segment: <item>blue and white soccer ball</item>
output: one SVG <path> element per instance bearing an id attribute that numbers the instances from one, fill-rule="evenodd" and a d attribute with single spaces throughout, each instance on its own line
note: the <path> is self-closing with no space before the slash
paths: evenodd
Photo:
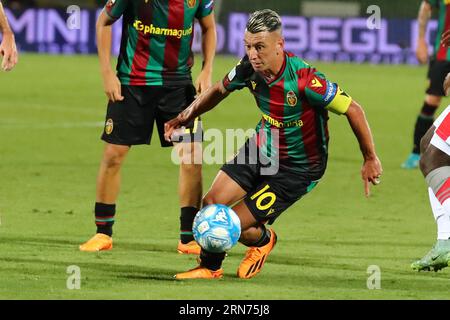
<path id="1" fill-rule="evenodd" d="M 197 213 L 193 223 L 193 230 L 194 238 L 201 247 L 207 251 L 219 253 L 228 251 L 238 242 L 241 232 L 241 227 L 240 220 L 236 213 L 229 207 L 221 204 L 213 204 L 205 207 Z"/>

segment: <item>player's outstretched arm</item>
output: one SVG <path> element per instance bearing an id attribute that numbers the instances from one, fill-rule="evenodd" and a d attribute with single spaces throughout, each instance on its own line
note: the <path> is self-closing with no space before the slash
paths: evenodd
<path id="1" fill-rule="evenodd" d="M 111 54 L 112 32 L 112 25 L 115 20 L 113 19 L 103 10 L 99 16 L 96 25 L 96 30 L 98 53 L 101 71 L 104 87 L 104 91 L 110 101 L 114 102 L 123 100 L 124 98 L 121 94 L 121 84 L 115 73 L 115 72 L 111 66 Z"/>
<path id="2" fill-rule="evenodd" d="M 0 45 L 0 53 L 3 57 L 1 66 L 4 71 L 8 71 L 12 70 L 18 61 L 18 55 L 16 47 L 15 38 L 13 33 L 8 23 L 7 18 L 3 9 L 1 2 L 0 3 L 0 30 L 3 36 L 2 41 Z"/>
<path id="3" fill-rule="evenodd" d="M 361 175 L 364 182 L 365 194 L 368 198 L 370 194 L 370 183 L 376 185 L 380 183 L 380 177 L 382 173 L 382 167 L 375 150 L 372 134 L 367 121 L 363 110 L 357 102 L 352 101 L 346 113 L 345 114 L 354 133 L 358 140 L 361 151 L 364 159 L 364 163 L 361 170 Z"/>
<path id="4" fill-rule="evenodd" d="M 425 64 L 428 59 L 428 48 L 425 36 L 426 36 L 426 31 L 427 25 L 432 13 L 432 8 L 430 4 L 426 1 L 422 1 L 417 18 L 419 27 L 419 32 L 416 52 L 416 56 L 418 60 L 421 64 Z"/>
<path id="5" fill-rule="evenodd" d="M 164 136 L 166 140 L 170 142 L 175 130 L 188 123 L 197 117 L 206 112 L 212 109 L 217 105 L 225 98 L 230 94 L 224 87 L 221 80 L 204 92 L 190 104 L 191 105 L 182 112 L 175 118 L 165 123 L 164 127 L 165 131 Z"/>

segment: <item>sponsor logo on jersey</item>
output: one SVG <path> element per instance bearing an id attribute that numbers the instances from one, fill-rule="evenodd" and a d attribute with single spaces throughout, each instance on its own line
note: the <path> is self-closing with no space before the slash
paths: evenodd
<path id="1" fill-rule="evenodd" d="M 193 31 L 193 27 L 191 26 L 190 28 L 186 29 L 178 29 L 162 28 L 156 27 L 152 24 L 148 25 L 143 24 L 141 20 L 136 20 L 133 25 L 133 26 L 137 31 L 142 32 L 146 35 L 149 34 L 158 35 L 171 36 L 175 37 L 179 39 L 184 36 L 188 36 L 192 35 Z"/>
<path id="2" fill-rule="evenodd" d="M 193 8 L 196 4 L 196 0 L 186 0 L 187 2 L 187 4 L 189 8 Z"/>
<path id="3" fill-rule="evenodd" d="M 304 125 L 303 121 L 299 119 L 286 122 L 280 121 L 277 120 L 268 115 L 264 114 L 262 114 L 263 119 L 269 123 L 269 124 L 278 128 L 298 127 L 302 127 Z"/>
<path id="4" fill-rule="evenodd" d="M 328 102 L 332 100 L 332 98 L 334 98 L 336 94 L 337 89 L 337 85 L 334 84 L 328 81 L 327 82 L 327 88 L 326 95 L 324 101 L 324 102 Z"/>
<path id="5" fill-rule="evenodd" d="M 112 119 L 108 119 L 105 124 L 105 132 L 108 136 L 109 135 L 112 133 L 114 127 L 113 122 L 113 120 Z"/>
<path id="6" fill-rule="evenodd" d="M 297 103 L 298 100 L 296 95 L 292 90 L 287 93 L 287 102 L 289 106 L 294 107 L 298 104 Z"/>

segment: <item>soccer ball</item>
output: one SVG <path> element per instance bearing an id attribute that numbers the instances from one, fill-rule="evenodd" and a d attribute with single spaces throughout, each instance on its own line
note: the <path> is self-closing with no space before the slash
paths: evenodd
<path id="1" fill-rule="evenodd" d="M 241 227 L 239 218 L 235 212 L 230 207 L 219 204 L 213 204 L 205 207 L 197 213 L 193 223 L 193 230 L 194 238 L 201 247 L 207 251 L 216 253 L 225 252 L 231 249 L 237 242 L 241 233 Z"/>

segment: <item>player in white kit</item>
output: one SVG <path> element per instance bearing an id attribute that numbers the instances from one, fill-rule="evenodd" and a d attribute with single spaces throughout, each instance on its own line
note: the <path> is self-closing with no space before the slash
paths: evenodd
<path id="1" fill-rule="evenodd" d="M 448 106 L 435 121 L 432 126 L 421 140 L 421 151 L 420 168 L 427 182 L 430 202 L 437 225 L 437 241 L 431 250 L 421 259 L 413 262 L 411 266 L 413 270 L 422 271 L 437 271 L 450 265 L 450 106 Z M 444 84 L 444 90 L 447 95 L 450 90 L 450 72 L 445 79 Z"/>

